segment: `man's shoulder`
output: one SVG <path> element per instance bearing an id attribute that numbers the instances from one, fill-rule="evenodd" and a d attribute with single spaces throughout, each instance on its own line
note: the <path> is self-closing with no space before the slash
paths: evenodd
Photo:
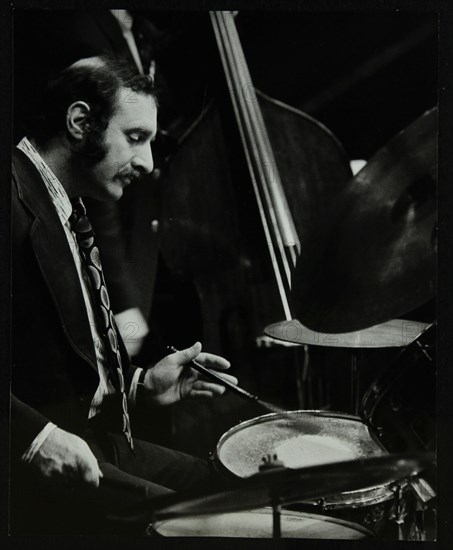
<path id="1" fill-rule="evenodd" d="M 26 187 L 23 185 L 26 179 L 30 177 L 30 166 L 27 166 L 27 158 L 25 154 L 17 148 L 13 148 L 12 155 L 11 173 L 12 185 L 12 191 L 11 195 L 12 205 L 12 209 L 16 208 L 22 204 Z"/>
<path id="2" fill-rule="evenodd" d="M 40 175 L 37 169 L 27 155 L 15 147 L 12 152 L 12 159 L 11 174 L 12 178 L 11 193 L 11 205 L 13 229 L 13 235 L 15 239 L 24 232 L 28 232 L 30 227 L 37 215 L 43 200 L 43 188 L 44 184 Z"/>
<path id="3" fill-rule="evenodd" d="M 15 186 L 20 197 L 24 194 L 24 183 L 29 181 L 31 179 L 39 178 L 39 172 L 25 153 L 16 147 L 14 147 L 12 151 L 12 179 L 14 186 Z"/>
<path id="4" fill-rule="evenodd" d="M 21 150 L 15 147 L 12 152 L 12 165 L 11 169 L 13 188 L 16 192 L 18 199 L 28 206 L 33 210 L 41 200 L 48 196 L 44 182 L 36 166 L 26 154 Z"/>

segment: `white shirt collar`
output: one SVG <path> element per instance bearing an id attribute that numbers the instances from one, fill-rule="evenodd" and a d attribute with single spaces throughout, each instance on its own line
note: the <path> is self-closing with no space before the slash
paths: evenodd
<path id="1" fill-rule="evenodd" d="M 68 221 L 72 213 L 72 206 L 69 198 L 63 186 L 51 169 L 46 163 L 32 144 L 27 137 L 24 137 L 17 146 L 17 148 L 24 152 L 37 168 L 44 182 L 61 221 L 62 225 L 65 225 Z"/>

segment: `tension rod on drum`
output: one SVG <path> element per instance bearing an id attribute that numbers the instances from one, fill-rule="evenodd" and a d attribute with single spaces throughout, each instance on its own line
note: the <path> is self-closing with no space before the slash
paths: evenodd
<path id="1" fill-rule="evenodd" d="M 281 506 L 278 502 L 272 504 L 273 516 L 273 524 L 272 535 L 274 539 L 280 539 L 282 535 L 281 530 Z"/>
<path id="2" fill-rule="evenodd" d="M 275 413 L 287 412 L 286 410 L 267 402 L 239 387 L 224 379 L 215 373 L 194 360 L 188 362 L 193 369 L 197 371 L 216 382 L 222 385 L 227 389 L 248 400 L 256 403 L 269 412 L 277 412 Z M 168 346 L 168 349 L 173 352 L 179 352 L 174 346 Z"/>
<path id="3" fill-rule="evenodd" d="M 281 527 L 281 516 L 282 502 L 281 497 L 278 493 L 278 491 L 274 489 L 271 494 L 272 518 L 272 537 L 279 540 L 282 536 Z M 278 455 L 274 453 L 272 454 L 268 454 L 263 457 L 262 462 L 259 466 L 259 472 L 258 476 L 262 475 L 262 473 L 272 471 L 274 472 L 285 469 L 284 463 L 278 459 Z"/>

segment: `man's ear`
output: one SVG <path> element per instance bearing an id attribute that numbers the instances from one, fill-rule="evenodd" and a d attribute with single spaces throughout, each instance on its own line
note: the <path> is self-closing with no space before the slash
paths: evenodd
<path id="1" fill-rule="evenodd" d="M 89 125 L 90 107 L 85 101 L 77 101 L 70 105 L 67 111 L 66 122 L 67 130 L 72 137 L 77 141 L 81 141 L 85 135 Z"/>

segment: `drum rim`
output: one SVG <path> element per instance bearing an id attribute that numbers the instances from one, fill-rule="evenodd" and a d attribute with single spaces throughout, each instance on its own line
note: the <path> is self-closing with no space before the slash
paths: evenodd
<path id="1" fill-rule="evenodd" d="M 357 415 L 352 415 L 347 413 L 334 411 L 325 411 L 313 409 L 301 409 L 297 410 L 274 413 L 269 413 L 243 421 L 227 430 L 220 438 L 216 446 L 214 454 L 212 458 L 218 470 L 236 479 L 245 479 L 236 474 L 225 465 L 220 459 L 220 451 L 224 443 L 234 434 L 249 426 L 262 424 L 274 419 L 300 415 L 301 413 L 308 416 L 319 417 L 334 418 L 357 422 L 366 428 L 371 438 L 386 455 L 388 452 L 379 440 L 367 422 Z"/>
<path id="2" fill-rule="evenodd" d="M 332 516 L 328 516 L 321 514 L 309 512 L 282 509 L 281 515 L 319 520 L 326 523 L 332 523 L 365 534 L 369 538 L 375 538 L 375 532 L 360 524 Z M 158 535 L 164 537 L 157 529 L 160 524 L 189 518 L 201 520 L 206 517 L 219 516 L 225 516 L 230 513 L 215 513 L 213 514 L 208 514 L 188 516 L 184 517 L 168 518 L 152 523 L 148 526 L 147 531 L 152 530 Z M 272 507 L 261 507 L 261 508 L 232 512 L 234 514 L 245 514 L 268 515 L 272 514 Z M 190 538 L 192 535 L 184 535 L 184 537 Z M 296 538 L 305 539 L 302 536 Z M 336 539 L 325 539 L 328 540 L 338 540 Z M 322 540 L 322 537 L 316 537 Z"/>
<path id="3" fill-rule="evenodd" d="M 354 509 L 359 509 L 383 503 L 392 500 L 395 496 L 395 489 L 399 486 L 405 488 L 407 485 L 404 479 L 398 482 L 392 481 L 381 485 L 366 487 L 352 491 L 345 491 L 317 499 L 300 501 L 301 503 L 313 506 L 320 506 L 323 510 Z"/>
<path id="4" fill-rule="evenodd" d="M 216 446 L 216 454 L 221 446 L 232 434 L 237 432 L 248 426 L 256 424 L 257 425 L 264 423 L 276 418 L 284 418 L 288 416 L 295 416 L 301 413 L 305 414 L 308 416 L 332 417 L 345 419 L 347 420 L 356 421 L 362 424 L 366 425 L 362 418 L 356 415 L 352 415 L 347 413 L 330 411 L 325 411 L 314 409 L 300 409 L 296 410 L 292 410 L 283 412 L 275 412 L 262 415 L 243 421 L 227 430 L 220 438 Z"/>

